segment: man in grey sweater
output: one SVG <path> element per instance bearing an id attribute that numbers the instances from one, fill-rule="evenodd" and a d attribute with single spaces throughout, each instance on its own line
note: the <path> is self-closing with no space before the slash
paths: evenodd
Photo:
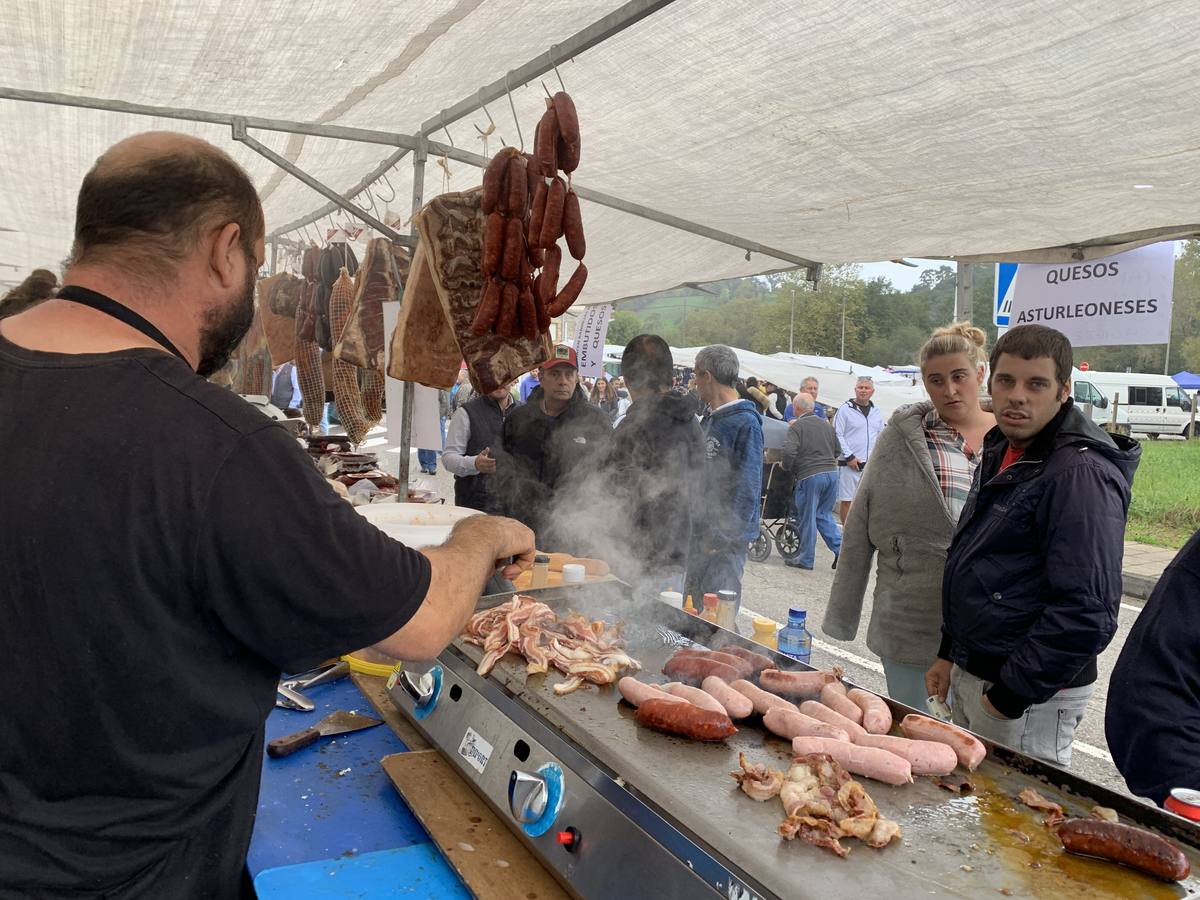
<path id="1" fill-rule="evenodd" d="M 837 498 L 838 477 L 836 464 L 837 444 L 834 429 L 824 418 L 814 414 L 813 400 L 808 394 L 796 394 L 793 403 L 797 418 L 789 428 L 783 451 L 783 467 L 795 479 L 794 496 L 794 512 L 800 547 L 795 556 L 784 561 L 786 565 L 810 570 L 814 567 L 817 531 L 835 556 L 832 568 L 836 568 L 841 545 L 841 533 L 832 509 Z"/>

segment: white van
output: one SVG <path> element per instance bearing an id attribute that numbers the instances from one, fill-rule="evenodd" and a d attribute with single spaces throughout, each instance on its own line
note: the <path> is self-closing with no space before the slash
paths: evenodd
<path id="1" fill-rule="evenodd" d="M 1115 396 L 1120 404 L 1118 420 L 1129 424 L 1131 431 L 1136 434 L 1146 434 L 1153 438 L 1163 434 L 1187 436 L 1191 419 L 1192 399 L 1170 376 L 1149 374 L 1089 371 L 1085 373 L 1078 373 L 1078 377 L 1100 392 L 1109 405 Z"/>

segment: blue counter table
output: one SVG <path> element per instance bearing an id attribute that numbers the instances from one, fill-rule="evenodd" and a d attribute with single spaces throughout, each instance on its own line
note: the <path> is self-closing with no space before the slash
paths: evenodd
<path id="1" fill-rule="evenodd" d="M 260 898 L 342 898 L 347 897 L 469 899 L 471 895 L 399 795 L 380 765 L 382 757 L 409 749 L 386 723 L 370 729 L 326 739 L 281 760 L 264 757 L 258 812 L 246 864 Z M 317 708 L 310 714 L 276 708 L 266 722 L 266 741 L 306 728 L 334 710 L 343 709 L 376 716 L 369 702 L 349 678 L 310 690 Z"/>

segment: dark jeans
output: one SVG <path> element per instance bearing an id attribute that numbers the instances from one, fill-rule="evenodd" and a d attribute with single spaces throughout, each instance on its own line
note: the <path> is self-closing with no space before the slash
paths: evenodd
<path id="1" fill-rule="evenodd" d="M 436 472 L 438 455 L 436 451 L 427 449 L 418 449 L 418 460 L 422 470 L 431 470 Z"/>
<path id="2" fill-rule="evenodd" d="M 695 550 L 689 557 L 685 583 L 686 587 L 685 593 L 692 595 L 694 605 L 699 609 L 702 605 L 703 594 L 723 590 L 731 590 L 741 596 L 741 581 L 748 552 L 748 542 L 733 549 L 725 549 L 710 553 Z"/>
<path id="3" fill-rule="evenodd" d="M 798 552 L 787 563 L 811 569 L 814 565 L 816 541 L 818 531 L 828 547 L 835 555 L 840 553 L 841 532 L 833 512 L 838 490 L 838 474 L 836 470 L 810 476 L 797 482 L 794 489 L 794 514 L 799 540 Z"/>

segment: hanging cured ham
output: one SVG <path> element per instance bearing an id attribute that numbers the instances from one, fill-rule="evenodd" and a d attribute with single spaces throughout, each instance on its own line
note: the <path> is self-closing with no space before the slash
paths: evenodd
<path id="1" fill-rule="evenodd" d="M 399 299 L 401 286 L 391 242 L 384 238 L 376 238 L 369 242 L 358 274 L 356 290 L 349 315 L 339 337 L 335 337 L 334 355 L 338 359 L 362 369 L 380 371 L 383 367 L 383 354 L 385 341 L 383 303 Z"/>
<path id="2" fill-rule="evenodd" d="M 381 418 L 384 381 L 382 368 L 366 370 L 360 387 L 360 367 L 335 357 L 332 362 L 334 398 L 340 419 L 351 441 L 356 444 L 362 442 L 368 432 Z M 329 307 L 331 333 L 334 341 L 339 341 L 345 331 L 359 286 L 343 267 L 330 292 Z M 364 268 L 360 273 L 359 282 L 368 281 L 367 273 Z M 390 249 L 387 258 L 390 264 Z"/>
<path id="3" fill-rule="evenodd" d="M 303 400 L 303 413 L 306 423 L 311 427 L 319 426 L 323 418 L 326 390 L 326 384 L 322 368 L 321 351 L 315 340 L 315 299 L 318 286 L 318 264 L 322 250 L 314 245 L 306 250 L 302 263 L 302 272 L 305 282 L 302 288 L 295 321 L 295 359 L 297 370 L 297 377 Z"/>

